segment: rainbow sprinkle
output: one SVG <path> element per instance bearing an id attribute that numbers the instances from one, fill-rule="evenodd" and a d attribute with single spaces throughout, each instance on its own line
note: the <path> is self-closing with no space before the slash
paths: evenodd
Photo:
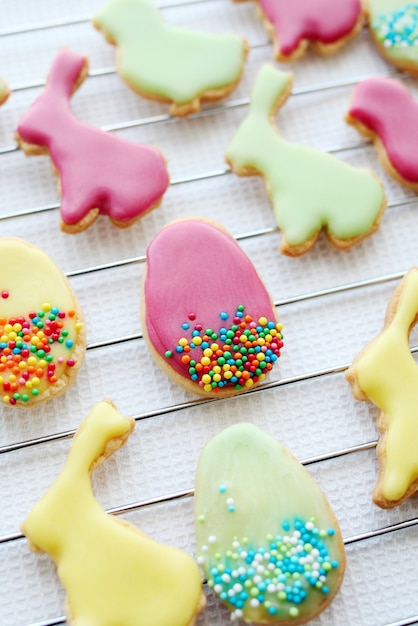
<path id="1" fill-rule="evenodd" d="M 338 561 L 331 559 L 326 543 L 335 537 L 335 529 L 320 530 L 316 527 L 314 517 L 307 522 L 298 518 L 291 524 L 285 521 L 282 525 L 283 534 L 267 535 L 265 547 L 253 547 L 248 538 L 235 538 L 229 550 L 222 554 L 218 551 L 214 556 L 215 564 L 209 567 L 208 576 L 208 584 L 222 601 L 227 602 L 232 611 L 231 619 L 243 617 L 243 608 L 265 609 L 266 615 L 273 615 L 296 618 L 300 616 L 300 607 L 311 593 L 329 594 L 328 575 L 339 567 Z M 203 565 L 207 559 L 205 555 L 211 545 L 216 550 L 217 538 L 211 534 L 206 542 L 209 544 L 201 547 L 202 554 L 196 561 Z"/>
<path id="2" fill-rule="evenodd" d="M 418 46 L 418 3 L 408 3 L 403 8 L 381 15 L 373 22 L 372 26 L 379 41 L 381 41 L 385 48 Z"/>
<path id="3" fill-rule="evenodd" d="M 54 385 L 58 380 L 57 367 L 73 367 L 76 362 L 71 356 L 74 348 L 74 341 L 70 336 L 66 323 L 69 319 L 73 319 L 76 314 L 73 310 L 65 312 L 45 302 L 38 312 L 31 312 L 25 317 L 15 317 L 8 319 L 0 316 L 0 388 L 3 392 L 3 402 L 14 406 L 18 401 L 25 403 L 29 401 L 31 397 L 36 397 L 49 385 Z M 68 354 L 66 358 L 62 356 L 54 357 L 53 352 L 54 344 L 60 344 Z M 76 332 L 82 328 L 82 324 L 74 319 Z M 8 297 L 8 293 L 2 292 L 2 298 Z"/>
<path id="4" fill-rule="evenodd" d="M 283 345 L 282 336 L 282 324 L 261 317 L 255 322 L 250 314 L 245 314 L 245 305 L 238 305 L 228 328 L 224 325 L 216 330 L 208 328 L 204 329 L 201 324 L 189 324 L 196 321 L 196 314 L 190 313 L 187 321 L 181 325 L 182 331 L 188 331 L 189 338 L 184 334 L 179 340 L 175 350 L 181 357 L 181 361 L 186 367 L 191 380 L 196 382 L 207 392 L 216 392 L 227 385 L 239 390 L 263 380 L 279 356 Z M 219 315 L 222 324 L 229 319 L 229 314 L 222 311 Z M 167 351 L 164 356 L 169 360 L 173 355 L 173 351 Z"/>

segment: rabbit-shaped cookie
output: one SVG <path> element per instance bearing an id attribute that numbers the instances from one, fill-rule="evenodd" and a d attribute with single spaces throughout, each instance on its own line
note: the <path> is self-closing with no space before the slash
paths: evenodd
<path id="1" fill-rule="evenodd" d="M 67 592 L 67 615 L 74 626 L 113 626 L 118 623 L 127 626 L 193 626 L 196 616 L 205 603 L 201 588 L 201 577 L 197 566 L 191 557 L 181 551 L 158 543 L 131 524 L 114 516 L 106 514 L 93 495 L 90 475 L 93 469 L 124 444 L 134 427 L 134 419 L 121 416 L 110 401 L 104 401 L 94 407 L 76 434 L 63 470 L 52 486 L 30 512 L 22 527 L 22 532 L 28 537 L 32 550 L 48 553 L 57 565 L 58 574 Z"/>
<path id="2" fill-rule="evenodd" d="M 61 229 L 70 233 L 77 233 L 89 227 L 100 213 L 108 215 L 113 223 L 120 227 L 128 226 L 160 204 L 169 181 L 163 156 L 157 149 L 133 143 L 85 124 L 76 119 L 71 110 L 70 97 L 87 75 L 87 59 L 71 50 L 64 49 L 59 52 L 52 65 L 45 91 L 33 104 L 20 121 L 16 136 L 17 141 L 26 154 L 49 154 L 55 168 L 59 172 L 62 196 L 61 209 Z"/>
<path id="3" fill-rule="evenodd" d="M 292 75 L 275 69 L 270 65 L 265 65 L 261 69 L 256 79 L 251 98 L 249 113 L 239 127 L 226 152 L 226 160 L 237 175 L 260 175 L 264 178 L 267 189 L 272 201 L 277 223 L 282 233 L 280 251 L 291 256 L 298 256 L 308 251 L 315 243 L 320 231 L 324 229 L 330 242 L 338 248 L 347 249 L 374 232 L 377 228 L 386 203 L 382 185 L 370 170 L 355 168 L 327 153 L 308 147 L 289 142 L 279 135 L 274 125 L 274 116 L 289 96 L 292 84 Z"/>

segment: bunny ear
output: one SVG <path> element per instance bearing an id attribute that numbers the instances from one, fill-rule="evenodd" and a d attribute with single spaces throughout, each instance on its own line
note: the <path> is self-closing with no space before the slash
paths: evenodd
<path id="1" fill-rule="evenodd" d="M 58 53 L 54 60 L 47 79 L 47 88 L 60 91 L 70 97 L 83 81 L 88 72 L 88 61 L 86 57 L 63 47 Z"/>

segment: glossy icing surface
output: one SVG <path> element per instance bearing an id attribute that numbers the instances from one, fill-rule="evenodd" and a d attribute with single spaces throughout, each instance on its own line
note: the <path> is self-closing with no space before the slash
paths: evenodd
<path id="1" fill-rule="evenodd" d="M 230 86 L 239 80 L 245 57 L 245 43 L 241 37 L 234 35 L 214 35 L 202 33 L 167 24 L 163 21 L 154 5 L 148 0 L 110 0 L 94 18 L 94 23 L 118 46 L 119 66 L 122 75 L 132 87 L 149 94 L 155 94 L 180 104 L 194 99 L 207 90 L 219 89 Z"/>
<path id="2" fill-rule="evenodd" d="M 361 14 L 361 5 L 359 0 L 345 0 L 338 5 L 338 10 L 336 10 L 335 0 L 292 0 L 258 0 L 263 12 L 276 31 L 280 52 L 285 56 L 291 55 L 298 47 L 303 40 L 308 40 L 325 44 L 333 44 L 343 38 L 348 36 L 355 27 Z"/>
<path id="3" fill-rule="evenodd" d="M 105 513 L 93 495 L 90 474 L 93 467 L 110 455 L 105 448 L 111 442 L 113 451 L 122 445 L 134 427 L 134 420 L 120 415 L 110 402 L 101 402 L 94 407 L 76 434 L 63 470 L 52 486 L 30 512 L 22 527 L 24 533 L 37 550 L 48 553 L 57 565 L 59 576 L 65 588 L 73 623 L 100 626 L 188 626 L 198 608 L 201 595 L 201 578 L 198 568 L 191 557 L 176 549 L 157 543 L 134 526 Z"/>
<path id="4" fill-rule="evenodd" d="M 334 239 L 341 241 L 359 238 L 372 229 L 385 203 L 382 185 L 370 171 L 352 167 L 327 153 L 287 141 L 280 136 L 273 125 L 272 117 L 290 91 L 292 75 L 275 69 L 269 65 L 264 65 L 257 76 L 252 94 L 249 114 L 239 128 L 227 149 L 226 158 L 236 172 L 261 174 L 265 180 L 272 202 L 277 223 L 288 243 L 297 246 L 308 242 L 324 227 Z"/>
<path id="5" fill-rule="evenodd" d="M 348 113 L 350 117 L 359 122 L 380 138 L 391 165 L 406 181 L 414 183 L 418 181 L 418 161 L 417 156 L 418 134 L 418 104 L 404 86 L 397 81 L 389 78 L 373 78 L 362 82 L 356 87 L 351 105 Z"/>
<path id="6" fill-rule="evenodd" d="M 338 524 L 323 493 L 304 468 L 274 439 L 253 425 L 242 423 L 229 427 L 214 437 L 203 449 L 198 463 L 195 493 L 195 522 L 198 561 L 208 579 L 208 584 L 227 605 L 234 617 L 242 617 L 248 621 L 267 624 L 290 623 L 298 624 L 306 621 L 325 608 L 338 590 L 345 569 L 345 552 Z"/>
<path id="7" fill-rule="evenodd" d="M 354 377 L 363 394 L 380 409 L 379 428 L 383 434 L 379 442 L 382 459 L 380 466 L 379 480 L 374 495 L 378 504 L 382 504 L 379 493 L 384 497 L 383 506 L 392 506 L 402 500 L 410 487 L 418 478 L 418 366 L 410 352 L 409 341 L 409 332 L 418 315 L 418 269 L 414 268 L 407 274 L 389 305 L 384 331 L 374 339 L 355 360 L 347 374 L 348 378 Z"/>
<path id="8" fill-rule="evenodd" d="M 28 405 L 40 399 L 65 384 L 64 379 L 75 366 L 77 370 L 80 364 L 74 358 L 74 353 L 77 349 L 78 358 L 82 359 L 83 353 L 78 352 L 78 346 L 84 348 L 85 336 L 83 325 L 79 317 L 79 308 L 74 295 L 65 277 L 52 260 L 40 249 L 20 239 L 0 239 L 0 264 L 4 269 L 0 281 L 0 397 L 8 405 Z"/>
<path id="9" fill-rule="evenodd" d="M 384 55 L 395 62 L 399 62 L 416 68 L 418 60 L 418 3 L 401 0 L 368 0 L 369 24 L 375 38 L 384 51 Z"/>
<path id="10" fill-rule="evenodd" d="M 45 92 L 36 100 L 20 121 L 17 132 L 23 143 L 39 146 L 47 150 L 60 176 L 62 193 L 61 216 L 64 224 L 73 225 L 79 222 L 95 209 L 110 216 L 113 221 L 128 223 L 146 213 L 160 200 L 168 185 L 168 176 L 161 152 L 153 148 L 132 143 L 78 121 L 70 109 L 70 97 L 86 67 L 86 58 L 76 53 L 63 48 L 57 55 L 50 71 Z"/>
<path id="11" fill-rule="evenodd" d="M 176 372 L 208 393 L 220 391 L 224 387 L 242 389 L 262 380 L 278 358 L 282 346 L 281 327 L 277 320 L 275 308 L 252 263 L 232 237 L 214 223 L 196 219 L 173 222 L 161 230 L 150 244 L 147 251 L 147 267 L 144 285 L 145 321 L 148 339 L 154 351 Z"/>

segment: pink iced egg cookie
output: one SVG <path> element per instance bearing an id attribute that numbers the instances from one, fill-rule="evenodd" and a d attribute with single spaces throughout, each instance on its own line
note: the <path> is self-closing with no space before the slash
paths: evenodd
<path id="1" fill-rule="evenodd" d="M 372 78 L 359 83 L 356 88 L 346 118 L 347 122 L 356 128 L 361 135 L 371 138 L 374 143 L 383 166 L 386 170 L 397 182 L 418 192 L 418 103 L 400 82 L 389 78 Z"/>
<path id="2" fill-rule="evenodd" d="M 169 182 L 164 158 L 158 149 L 130 142 L 81 122 L 74 117 L 70 107 L 70 97 L 87 75 L 87 58 L 65 48 L 57 54 L 52 66 L 45 91 L 32 105 L 20 121 L 16 135 L 17 142 L 27 155 L 49 154 L 55 168 L 60 177 L 61 199 L 61 229 L 70 233 L 76 233 L 86 229 L 93 223 L 99 214 L 107 215 L 116 226 L 125 228 L 160 204 Z"/>
<path id="3" fill-rule="evenodd" d="M 144 336 L 157 363 L 170 378 L 190 392 L 205 396 L 215 393 L 219 396 L 230 396 L 247 390 L 264 379 L 279 357 L 283 345 L 281 328 L 272 300 L 251 262 L 230 234 L 217 224 L 200 219 L 190 219 L 175 222 L 163 228 L 148 247 L 146 269 L 143 281 L 143 293 L 141 313 Z"/>

